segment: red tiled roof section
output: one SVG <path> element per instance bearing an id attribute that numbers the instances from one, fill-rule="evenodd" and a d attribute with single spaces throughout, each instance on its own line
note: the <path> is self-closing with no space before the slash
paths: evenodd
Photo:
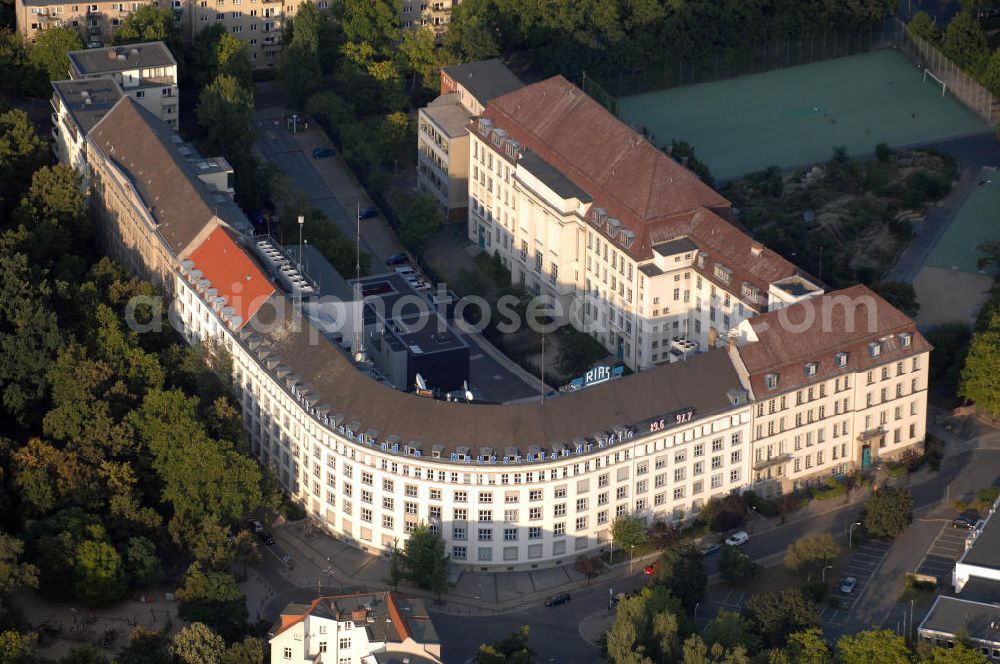
<path id="1" fill-rule="evenodd" d="M 738 348 L 739 354 L 750 374 L 753 391 L 758 399 L 830 378 L 841 373 L 863 370 L 931 350 L 931 346 L 918 331 L 914 322 L 864 285 L 857 285 L 846 289 L 814 297 L 788 307 L 753 317 L 747 321 L 759 339 Z M 779 374 L 777 389 L 767 390 L 765 383 L 766 374 Z M 835 356 L 841 352 L 848 352 L 847 365 L 842 368 L 836 367 Z M 879 357 L 871 357 L 869 343 L 883 340 Z M 818 363 L 816 374 L 810 377 L 805 375 L 805 365 L 810 362 Z M 902 332 L 912 334 L 910 347 L 903 347 L 899 336 Z"/>
<path id="2" fill-rule="evenodd" d="M 387 605 L 390 618 L 398 636 L 400 642 L 403 642 L 412 636 L 396 602 L 394 593 L 388 591 L 387 596 Z"/>
<path id="3" fill-rule="evenodd" d="M 280 616 L 280 627 L 274 632 L 273 636 L 277 636 L 296 624 L 304 621 L 306 617 L 312 613 L 320 602 L 322 598 L 317 598 L 311 602 L 307 609 L 302 614 L 288 614 L 282 613 Z"/>
<path id="4" fill-rule="evenodd" d="M 496 98 L 488 103 L 484 116 L 565 175 L 594 198 L 596 206 L 604 208 L 638 236 L 630 251 L 637 259 L 651 256 L 647 224 L 704 207 L 729 208 L 730 202 L 701 181 L 693 174 L 647 141 L 562 76 L 556 76 Z"/>
<path id="5" fill-rule="evenodd" d="M 226 297 L 226 305 L 235 308 L 235 314 L 242 319 L 240 327 L 250 320 L 260 307 L 275 291 L 274 286 L 244 251 L 223 228 L 215 228 L 191 254 L 189 258 L 220 296 Z"/>

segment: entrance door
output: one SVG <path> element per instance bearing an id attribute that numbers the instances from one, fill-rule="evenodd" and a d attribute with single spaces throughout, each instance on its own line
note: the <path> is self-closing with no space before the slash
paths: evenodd
<path id="1" fill-rule="evenodd" d="M 485 229 L 483 226 L 479 226 L 478 242 L 481 249 L 485 249 L 486 244 L 485 240 L 486 236 L 485 233 Z"/>
<path id="2" fill-rule="evenodd" d="M 862 449 L 862 456 L 861 463 L 862 469 L 868 469 L 871 465 L 871 450 L 870 445 L 864 445 Z"/>
<path id="3" fill-rule="evenodd" d="M 620 361 L 624 359 L 624 341 L 623 337 L 617 337 L 617 357 Z"/>

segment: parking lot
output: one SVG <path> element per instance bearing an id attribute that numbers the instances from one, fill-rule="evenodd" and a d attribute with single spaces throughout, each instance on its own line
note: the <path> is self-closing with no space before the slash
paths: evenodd
<path id="1" fill-rule="evenodd" d="M 954 527 L 950 521 L 943 524 L 934 541 L 928 549 L 917 569 L 917 573 L 935 576 L 938 580 L 938 584 L 948 583 L 955 563 L 965 550 L 965 540 L 969 531 Z"/>
<path id="2" fill-rule="evenodd" d="M 869 542 L 855 548 L 848 563 L 845 567 L 840 578 L 835 581 L 830 597 L 836 599 L 838 606 L 823 606 L 820 615 L 821 620 L 824 624 L 835 625 L 844 624 L 857 603 L 864 595 L 871 579 L 886 558 L 891 547 L 891 543 L 879 542 Z M 852 593 L 847 594 L 840 592 L 841 581 L 848 577 L 854 577 L 857 581 Z"/>

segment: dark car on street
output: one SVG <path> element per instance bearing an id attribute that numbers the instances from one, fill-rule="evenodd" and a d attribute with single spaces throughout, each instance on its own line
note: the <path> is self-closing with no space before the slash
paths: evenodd
<path id="1" fill-rule="evenodd" d="M 952 523 L 953 527 L 968 530 L 972 530 L 976 525 L 978 521 L 976 517 L 966 514 L 962 514 L 955 518 Z"/>
<path id="2" fill-rule="evenodd" d="M 400 252 L 391 255 L 387 258 L 386 263 L 387 266 L 394 266 L 403 265 L 409 262 L 408 256 L 404 253 Z"/>
<path id="3" fill-rule="evenodd" d="M 313 150 L 312 155 L 315 159 L 321 159 L 334 157 L 336 153 L 333 148 L 317 148 Z"/>
<path id="4" fill-rule="evenodd" d="M 545 602 L 545 607 L 553 607 L 561 605 L 567 603 L 572 599 L 569 593 L 559 593 L 561 594 L 554 595 L 548 598 Z"/>
<path id="5" fill-rule="evenodd" d="M 271 535 L 265 531 L 261 531 L 256 533 L 257 538 L 264 544 L 269 546 L 274 544 L 275 540 L 272 535 Z"/>
<path id="6" fill-rule="evenodd" d="M 372 207 L 365 207 L 360 209 L 359 214 L 359 218 L 363 220 L 368 219 L 374 218 L 378 216 L 378 212 L 376 208 Z"/>
<path id="7" fill-rule="evenodd" d="M 709 556 L 715 554 L 719 552 L 721 547 L 718 543 L 710 543 L 704 545 L 699 549 L 703 556 Z"/>

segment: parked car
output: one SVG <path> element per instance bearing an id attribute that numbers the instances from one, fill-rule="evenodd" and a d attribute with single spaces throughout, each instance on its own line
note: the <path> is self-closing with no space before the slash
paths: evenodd
<path id="1" fill-rule="evenodd" d="M 264 527 L 258 520 L 252 519 L 248 519 L 245 523 L 248 530 L 253 533 L 259 533 L 264 531 Z"/>
<path id="2" fill-rule="evenodd" d="M 336 152 L 333 148 L 317 148 L 312 151 L 312 156 L 317 159 L 321 159 L 328 158 L 335 156 Z"/>
<path id="3" fill-rule="evenodd" d="M 740 531 L 735 533 L 726 539 L 725 542 L 726 545 L 735 546 L 741 546 L 749 541 L 749 535 L 744 531 Z"/>
<path id="4" fill-rule="evenodd" d="M 409 259 L 405 253 L 400 252 L 390 255 L 386 261 L 386 266 L 395 266 L 407 264 Z"/>
<path id="5" fill-rule="evenodd" d="M 643 568 L 643 574 L 647 576 L 651 576 L 653 575 L 655 571 L 655 567 L 651 565 L 648 565 Z"/>
<path id="6" fill-rule="evenodd" d="M 548 598 L 545 602 L 545 607 L 554 607 L 563 604 L 568 603 L 571 599 L 570 593 L 559 593 L 561 594 L 554 595 Z"/>
<path id="7" fill-rule="evenodd" d="M 415 277 L 419 276 L 419 273 L 411 267 L 407 265 L 403 266 L 393 268 L 395 272 L 405 278 L 409 276 Z"/>
<path id="8" fill-rule="evenodd" d="M 378 216 L 378 210 L 373 207 L 365 207 L 359 209 L 359 217 L 361 220 L 374 218 Z"/>
<path id="9" fill-rule="evenodd" d="M 718 553 L 722 547 L 717 543 L 711 543 L 704 545 L 700 548 L 700 552 L 705 556 L 709 556 Z"/>
<path id="10" fill-rule="evenodd" d="M 976 526 L 978 519 L 969 515 L 961 514 L 953 520 L 953 527 L 962 529 L 971 530 Z"/>
<path id="11" fill-rule="evenodd" d="M 266 545 L 270 546 L 275 543 L 275 539 L 270 534 L 262 530 L 256 533 L 257 538 Z"/>
<path id="12" fill-rule="evenodd" d="M 845 577 L 841 583 L 840 592 L 844 594 L 850 594 L 854 591 L 857 581 L 856 577 Z"/>
<path id="13" fill-rule="evenodd" d="M 422 280 L 420 280 L 415 283 L 411 283 L 411 285 L 416 291 L 423 292 L 430 291 L 432 287 L 430 284 Z"/>

